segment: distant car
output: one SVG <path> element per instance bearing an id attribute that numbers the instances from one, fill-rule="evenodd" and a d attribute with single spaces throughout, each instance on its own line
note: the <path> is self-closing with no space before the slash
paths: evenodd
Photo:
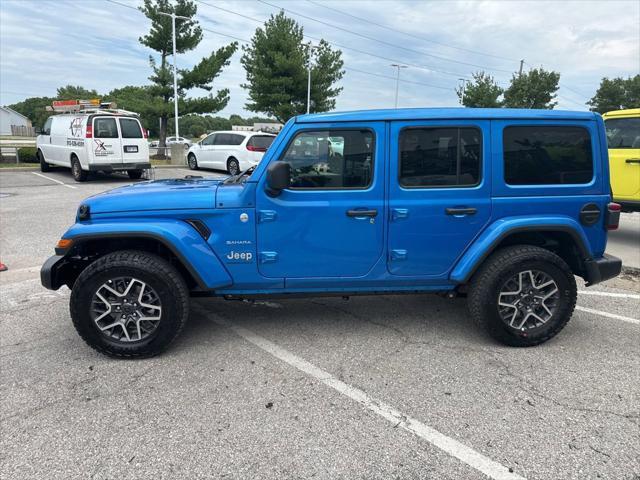
<path id="1" fill-rule="evenodd" d="M 219 131 L 210 134 L 190 148 L 187 154 L 188 164 L 191 169 L 195 170 L 201 167 L 226 170 L 230 175 L 235 175 L 259 163 L 276 136 L 272 134 L 257 132 L 229 131 Z"/>
<path id="2" fill-rule="evenodd" d="M 149 147 L 152 148 L 158 148 L 159 144 L 159 142 L 158 140 L 154 140 L 154 141 L 149 142 Z"/>
<path id="3" fill-rule="evenodd" d="M 603 115 L 607 137 L 612 191 L 614 201 L 622 205 L 622 209 L 627 212 L 640 211 L 640 109 L 629 109 L 609 112 Z"/>
<path id="4" fill-rule="evenodd" d="M 166 138 L 166 146 L 170 147 L 171 145 L 176 144 L 182 144 L 186 147 L 184 148 L 186 149 L 192 146 L 192 141 L 188 139 L 183 137 L 178 137 L 172 136 Z"/>

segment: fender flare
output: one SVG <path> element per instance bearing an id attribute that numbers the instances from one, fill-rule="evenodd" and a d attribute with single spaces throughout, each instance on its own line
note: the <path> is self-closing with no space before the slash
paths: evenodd
<path id="1" fill-rule="evenodd" d="M 550 231 L 568 233 L 573 239 L 583 260 L 587 260 L 592 257 L 589 247 L 589 242 L 579 224 L 573 218 L 558 216 L 539 216 L 537 217 L 507 217 L 494 222 L 477 237 L 457 262 L 450 275 L 450 280 L 456 283 L 466 283 L 489 255 L 496 249 L 500 242 L 510 235 L 523 232 Z"/>
<path id="2" fill-rule="evenodd" d="M 93 240 L 118 239 L 150 239 L 158 242 L 171 251 L 195 280 L 201 290 L 209 290 L 232 285 L 233 281 L 230 275 L 209 245 L 196 229 L 185 221 L 172 219 L 168 220 L 145 220 L 139 220 L 128 222 L 93 221 L 89 223 L 77 223 L 66 232 L 62 238 L 74 240 L 73 248 Z"/>

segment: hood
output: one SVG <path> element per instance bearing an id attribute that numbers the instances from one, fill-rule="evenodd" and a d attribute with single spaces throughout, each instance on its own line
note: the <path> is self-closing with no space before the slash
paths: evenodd
<path id="1" fill-rule="evenodd" d="M 210 209 L 215 208 L 215 195 L 217 187 L 221 180 L 205 179 L 168 179 L 137 183 L 117 188 L 88 198 L 82 204 L 89 206 L 90 214 L 95 214 L 115 212 L 190 209 Z"/>

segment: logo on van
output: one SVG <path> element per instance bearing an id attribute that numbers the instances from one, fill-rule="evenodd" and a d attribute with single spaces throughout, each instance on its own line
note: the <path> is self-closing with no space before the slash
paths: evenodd
<path id="1" fill-rule="evenodd" d="M 71 136 L 74 137 L 80 137 L 82 134 L 82 124 L 83 118 L 81 117 L 75 117 L 71 122 L 70 126 Z"/>
<path id="2" fill-rule="evenodd" d="M 94 139 L 95 145 L 94 154 L 97 156 L 106 156 L 114 153 L 110 150 L 107 150 L 111 148 L 111 145 L 106 145 L 103 141 L 96 139 Z"/>

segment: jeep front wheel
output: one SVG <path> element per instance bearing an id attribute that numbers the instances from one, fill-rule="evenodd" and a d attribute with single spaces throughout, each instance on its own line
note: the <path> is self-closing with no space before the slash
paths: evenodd
<path id="1" fill-rule="evenodd" d="M 571 318 L 577 300 L 577 291 L 575 279 L 568 265 L 559 257 L 548 250 L 539 247 L 527 245 L 518 245 L 504 248 L 491 255 L 475 275 L 470 286 L 468 304 L 471 315 L 478 324 L 494 338 L 507 345 L 522 347 L 538 345 L 550 339 L 560 332 Z"/>
<path id="2" fill-rule="evenodd" d="M 104 354 L 116 357 L 150 357 L 163 351 L 180 333 L 188 318 L 188 289 L 179 272 L 169 263 L 161 257 L 141 251 L 122 251 L 105 255 L 88 266 L 79 276 L 73 287 L 70 303 L 71 316 L 76 330 L 89 346 Z"/>

